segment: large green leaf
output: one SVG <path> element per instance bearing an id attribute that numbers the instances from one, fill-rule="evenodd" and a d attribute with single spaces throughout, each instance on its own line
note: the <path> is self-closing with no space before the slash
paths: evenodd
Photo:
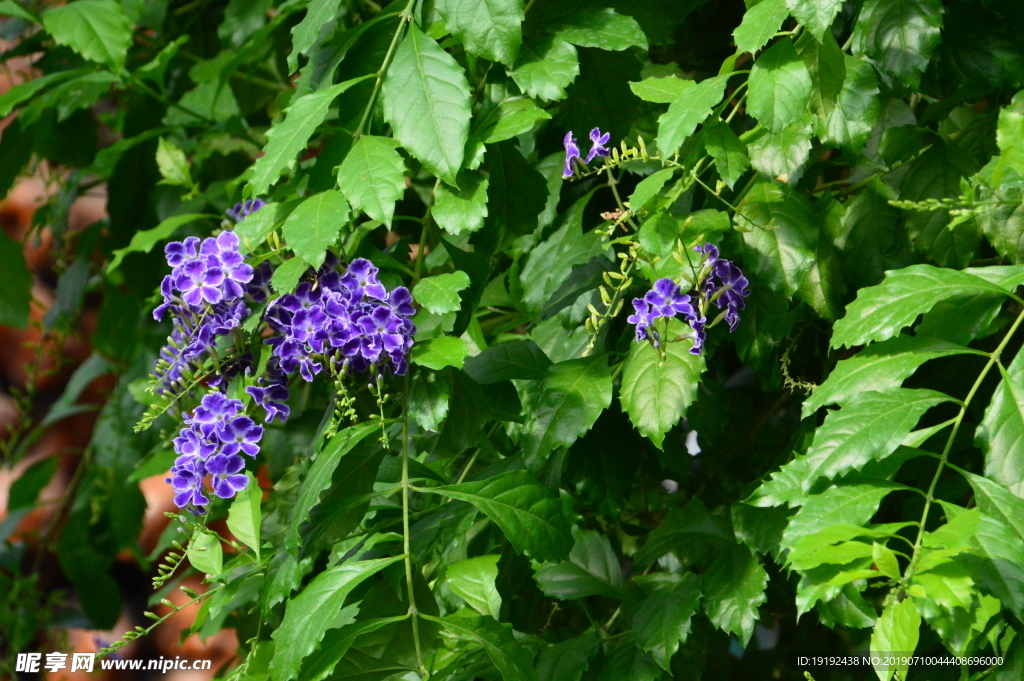
<path id="1" fill-rule="evenodd" d="M 690 620 L 697 610 L 701 595 L 699 578 L 690 572 L 681 579 L 676 579 L 658 588 L 641 603 L 634 617 L 633 624 L 634 637 L 639 647 L 651 654 L 655 660 L 662 668 L 671 673 L 669 662 L 681 643 L 685 642 L 690 630 Z"/>
<path id="2" fill-rule="evenodd" d="M 518 340 L 493 345 L 466 361 L 465 371 L 475 380 L 483 386 L 501 381 L 514 379 L 543 380 L 547 375 L 552 363 L 533 340 Z"/>
<path id="3" fill-rule="evenodd" d="M 330 487 L 334 473 L 341 459 L 372 432 L 379 431 L 380 426 L 371 420 L 343 430 L 330 440 L 314 461 L 301 485 L 297 499 L 291 513 L 291 519 L 285 541 L 285 547 L 292 551 L 298 547 L 300 526 L 308 519 L 310 510 L 319 503 L 321 495 Z"/>
<path id="4" fill-rule="evenodd" d="M 740 140 L 729 126 L 723 123 L 713 123 L 705 126 L 702 137 L 709 154 L 713 157 L 717 169 L 722 180 L 731 188 L 750 167 L 750 161 L 747 154 L 747 146 Z"/>
<path id="5" fill-rule="evenodd" d="M 341 230 L 349 218 L 349 207 L 345 198 L 339 191 L 329 190 L 307 198 L 292 211 L 283 223 L 282 232 L 291 250 L 314 268 L 319 268 L 324 262 L 327 250 L 333 246 L 340 236 Z"/>
<path id="6" fill-rule="evenodd" d="M 1020 537 L 1024 540 L 1024 500 L 1012 493 L 1004 487 L 992 481 L 987 478 L 964 472 L 964 476 L 973 488 L 978 508 L 987 516 L 999 520 L 1015 530 Z"/>
<path id="7" fill-rule="evenodd" d="M 127 51 L 132 41 L 132 25 L 119 4 L 113 0 L 79 0 L 45 11 L 42 15 L 43 26 L 58 44 L 66 45 L 87 59 L 109 66 L 113 71 L 120 71 L 124 67 Z"/>
<path id="8" fill-rule="evenodd" d="M 321 646 L 303 660 L 301 673 L 298 677 L 299 681 L 319 681 L 330 676 L 340 661 L 344 658 L 359 637 L 373 632 L 387 625 L 405 620 L 406 615 L 391 617 L 377 618 L 349 623 L 344 626 L 328 630 L 322 640 Z M 247 680 L 253 677 L 245 676 Z"/>
<path id="9" fill-rule="evenodd" d="M 801 194 L 787 196 L 780 187 L 766 182 L 760 182 L 752 187 L 738 207 L 737 220 L 748 230 L 742 234 L 744 247 L 748 254 L 747 260 L 761 281 L 777 291 L 791 295 L 803 286 L 813 268 L 818 236 L 810 206 Z"/>
<path id="10" fill-rule="evenodd" d="M 283 170 L 294 170 L 298 153 L 306 148 L 309 138 L 326 117 L 330 104 L 341 94 L 367 77 L 360 77 L 343 82 L 313 93 L 306 94 L 290 104 L 284 111 L 285 118 L 266 131 L 267 142 L 262 156 L 253 164 L 250 188 L 253 196 L 264 194 L 277 181 Z"/>
<path id="11" fill-rule="evenodd" d="M 941 37 L 943 6 L 941 0 L 867 0 L 862 7 L 856 22 L 851 47 L 856 56 L 873 58 L 880 70 L 911 88 L 916 88 Z"/>
<path id="12" fill-rule="evenodd" d="M 450 588 L 480 613 L 498 620 L 502 601 L 494 582 L 498 575 L 498 555 L 487 555 L 458 561 L 448 566 L 446 575 Z"/>
<path id="13" fill-rule="evenodd" d="M 800 119 L 777 133 L 771 133 L 763 128 L 746 139 L 746 144 L 750 154 L 750 163 L 761 175 L 772 178 L 781 183 L 793 184 L 800 179 L 811 148 L 811 117 L 806 112 Z"/>
<path id="14" fill-rule="evenodd" d="M 538 681 L 538 675 L 533 666 L 531 652 L 516 640 L 511 625 L 499 623 L 490 617 L 482 616 L 452 615 L 443 618 L 420 614 L 424 619 L 440 624 L 444 629 L 458 637 L 470 640 L 481 645 L 492 662 L 501 674 L 504 681 Z"/>
<path id="15" fill-rule="evenodd" d="M 852 347 L 872 341 L 885 340 L 898 334 L 900 330 L 914 322 L 918 315 L 928 312 L 936 303 L 954 296 L 983 293 L 992 293 L 1005 296 L 1010 293 L 1004 288 L 973 274 L 921 264 L 889 272 L 882 284 L 860 290 L 856 299 L 847 308 L 847 315 L 836 323 L 831 343 L 833 348 Z"/>
<path id="16" fill-rule="evenodd" d="M 842 6 L 842 0 L 786 0 L 786 4 L 794 17 L 799 23 L 805 27 L 820 41 L 831 26 Z"/>
<path id="17" fill-rule="evenodd" d="M 899 672 L 899 679 L 906 679 L 909 662 L 890 664 L 885 658 L 911 657 L 917 647 L 920 632 L 921 618 L 913 598 L 907 598 L 903 600 L 894 599 L 886 607 L 875 625 L 871 638 L 871 655 L 878 658 L 873 664 L 880 681 L 888 681 L 893 678 L 894 673 Z"/>
<path id="18" fill-rule="evenodd" d="M 540 681 L 580 681 L 584 672 L 588 669 L 590 660 L 598 651 L 599 642 L 595 633 L 589 633 L 562 642 L 543 650 L 540 654 L 537 661 L 537 670 Z"/>
<path id="19" fill-rule="evenodd" d="M 667 343 L 663 344 L 664 358 L 649 342 L 633 343 L 624 367 L 620 398 L 624 409 L 639 432 L 650 439 L 660 449 L 666 435 L 680 420 L 696 397 L 699 380 L 706 367 L 703 355 L 695 355 L 689 352 L 691 342 Z M 673 318 L 669 323 L 666 339 L 675 338 L 689 331 L 687 325 Z"/>
<path id="20" fill-rule="evenodd" d="M 644 544 L 634 557 L 636 566 L 645 567 L 670 551 L 687 546 L 697 540 L 708 541 L 717 544 L 726 543 L 729 539 L 721 529 L 711 518 L 700 499 L 695 498 L 681 509 L 673 509 L 651 533 Z"/>
<path id="21" fill-rule="evenodd" d="M 237 494 L 230 507 L 227 522 L 228 528 L 236 538 L 252 549 L 258 562 L 260 558 L 260 535 L 262 491 L 255 477 L 249 472 L 247 486 Z"/>
<path id="22" fill-rule="evenodd" d="M 542 591 L 549 597 L 568 600 L 592 596 L 604 596 L 626 601 L 625 584 L 618 558 L 613 550 L 607 537 L 593 530 L 582 530 L 574 526 L 572 532 L 575 543 L 569 555 L 569 561 L 541 565 L 536 570 L 534 578 Z"/>
<path id="23" fill-rule="evenodd" d="M 363 211 L 370 217 L 382 222 L 390 228 L 396 203 L 405 191 L 405 164 L 401 156 L 396 150 L 397 143 L 393 139 L 373 136 L 364 136 L 354 143 L 338 170 L 338 185 L 354 209 Z"/>
<path id="24" fill-rule="evenodd" d="M 306 13 L 302 20 L 291 29 L 292 39 L 292 49 L 288 56 L 288 67 L 290 72 L 295 72 L 298 68 L 298 57 L 300 53 L 307 54 L 318 38 L 323 27 L 330 24 L 337 16 L 342 0 L 310 0 Z"/>
<path id="25" fill-rule="evenodd" d="M 1024 497 L 1024 354 L 1019 351 L 1005 371 L 999 364 L 1002 378 L 994 393 L 976 433 L 976 441 L 985 456 L 985 475 L 1004 486 L 1019 497 Z"/>
<path id="26" fill-rule="evenodd" d="M 612 7 L 596 10 L 581 10 L 562 19 L 551 28 L 559 38 L 581 47 L 590 47 L 608 50 L 624 50 L 634 46 L 646 49 L 648 45 L 647 39 L 639 25 L 633 17 L 617 13 Z"/>
<path id="27" fill-rule="evenodd" d="M 522 0 L 442 0 L 437 5 L 437 9 L 442 15 L 451 33 L 465 44 L 467 50 L 486 59 L 511 66 L 518 55 L 522 41 L 521 24 L 525 17 Z"/>
<path id="28" fill-rule="evenodd" d="M 721 101 L 728 79 L 727 74 L 706 79 L 697 84 L 690 84 L 670 105 L 668 110 L 658 118 L 658 146 L 663 154 L 670 155 L 676 152 L 682 144 L 711 113 L 712 108 Z"/>
<path id="29" fill-rule="evenodd" d="M 419 365 L 427 367 L 435 370 L 439 370 L 449 366 L 461 369 L 468 351 L 466 344 L 461 338 L 450 336 L 443 336 L 416 343 L 413 348 L 411 356 L 413 362 Z"/>
<path id="30" fill-rule="evenodd" d="M 959 558 L 966 563 L 975 581 L 1002 601 L 1003 606 L 1019 618 L 1024 614 L 1024 542 L 1014 529 L 1002 521 L 982 515 L 975 533 L 974 539 L 980 547 L 984 558 L 968 555 Z"/>
<path id="31" fill-rule="evenodd" d="M 467 232 L 475 232 L 482 227 L 489 212 L 487 202 L 488 180 L 480 174 L 472 171 L 465 171 L 458 176 L 458 188 L 452 188 L 445 184 L 439 186 L 435 194 L 435 201 L 431 215 L 440 227 L 450 234 L 457 235 Z"/>
<path id="32" fill-rule="evenodd" d="M 456 185 L 456 175 L 462 166 L 470 121 L 470 92 L 465 73 L 455 60 L 412 22 L 405 38 L 397 50 L 382 89 L 385 119 L 393 126 L 395 138 L 430 171 L 449 184 Z"/>
<path id="33" fill-rule="evenodd" d="M 713 561 L 704 576 L 704 610 L 713 624 L 723 631 L 737 635 L 741 646 L 745 647 L 749 641 L 759 616 L 757 611 L 760 605 L 767 601 L 765 590 L 768 580 L 768 575 L 757 557 L 745 546 L 733 543 Z"/>
<path id="34" fill-rule="evenodd" d="M 517 59 L 508 73 L 524 93 L 532 97 L 553 101 L 563 99 L 566 95 L 566 87 L 571 84 L 580 73 L 578 54 L 576 49 L 572 44 L 554 36 L 542 36 L 524 41 Z"/>
<path id="35" fill-rule="evenodd" d="M 469 275 L 460 270 L 453 273 L 444 273 L 421 279 L 413 290 L 414 299 L 432 313 L 441 314 L 458 310 L 460 306 L 459 292 L 469 287 L 470 283 Z"/>
<path id="36" fill-rule="evenodd" d="M 868 62 L 843 54 L 845 77 L 836 104 L 824 118 L 820 118 L 817 130 L 822 142 L 833 144 L 848 148 L 855 152 L 860 152 L 868 142 L 879 115 L 878 84 L 874 70 Z"/>
<path id="37" fill-rule="evenodd" d="M 606 357 L 600 355 L 561 362 L 549 367 L 547 376 L 543 380 L 530 382 L 522 393 L 523 408 L 527 418 L 521 438 L 521 444 L 527 467 L 540 468 L 551 451 L 558 447 L 570 445 L 589 430 L 600 415 L 611 404 L 612 380 Z"/>
<path id="38" fill-rule="evenodd" d="M 746 11 L 740 24 L 733 32 L 734 39 L 737 49 L 742 52 L 755 52 L 764 47 L 779 30 L 783 22 L 789 15 L 786 0 L 763 0 Z"/>
<path id="39" fill-rule="evenodd" d="M 900 268 L 912 263 L 913 256 L 908 236 L 900 218 L 900 211 L 889 204 L 888 200 L 891 190 L 880 180 L 876 180 L 848 204 L 835 239 L 844 275 L 850 284 L 857 287 L 873 286 L 879 283 L 887 270 Z"/>
<path id="40" fill-rule="evenodd" d="M 960 345 L 923 336 L 902 335 L 873 344 L 851 357 L 838 362 L 826 380 L 815 388 L 813 392 L 802 404 L 802 414 L 805 418 L 821 407 L 830 404 L 842 404 L 861 393 L 868 391 L 883 392 L 900 385 L 924 363 L 932 359 L 966 353 L 980 353 Z"/>
<path id="41" fill-rule="evenodd" d="M 365 561 L 344 563 L 328 569 L 316 576 L 299 595 L 288 602 L 281 625 L 270 635 L 276 642 L 275 654 L 270 666 L 271 677 L 276 681 L 285 681 L 296 677 L 303 659 L 316 649 L 342 607 L 348 594 L 364 580 L 391 564 L 402 560 L 402 556 Z"/>
<path id="42" fill-rule="evenodd" d="M 558 561 L 567 558 L 573 543 L 568 522 L 563 514 L 560 502 L 547 487 L 540 485 L 534 477 L 524 471 L 509 471 L 485 480 L 429 489 L 430 492 L 471 503 L 498 525 L 518 552 L 525 553 L 536 561 Z"/>
<path id="43" fill-rule="evenodd" d="M 941 393 L 929 390 L 914 390 L 896 387 L 883 392 L 866 391 L 857 393 L 844 402 L 841 410 L 829 412 L 823 424 L 817 429 L 806 457 L 797 463 L 803 476 L 803 490 L 808 493 L 820 477 L 833 478 L 853 470 L 859 470 L 870 461 L 884 458 L 895 451 L 927 410 L 936 405 L 953 399 Z"/>
<path id="44" fill-rule="evenodd" d="M 790 548 L 801 538 L 838 524 L 861 526 L 867 524 L 876 512 L 882 499 L 896 489 L 903 489 L 902 485 L 881 480 L 838 486 L 819 494 L 808 497 L 801 509 L 791 519 L 783 536 L 781 547 Z"/>
<path id="45" fill-rule="evenodd" d="M 489 174 L 487 192 L 487 214 L 484 222 L 485 228 L 474 236 L 474 246 L 478 252 L 491 252 L 507 245 L 521 236 L 534 233 L 538 224 L 538 217 L 544 209 L 547 197 L 547 186 L 543 175 L 526 161 L 515 142 L 508 140 L 487 147 L 486 167 Z"/>
<path id="46" fill-rule="evenodd" d="M 809 71 L 798 55 L 792 42 L 788 37 L 779 41 L 757 58 L 750 74 L 748 106 L 751 114 L 772 132 L 780 132 L 800 118 L 811 96 L 812 83 Z"/>

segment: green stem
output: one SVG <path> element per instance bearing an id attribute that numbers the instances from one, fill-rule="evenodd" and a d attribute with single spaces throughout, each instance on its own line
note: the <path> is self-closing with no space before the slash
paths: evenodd
<path id="1" fill-rule="evenodd" d="M 390 65 L 407 23 L 412 19 L 411 13 L 416 0 L 409 0 L 399 16 L 399 25 L 394 35 L 391 43 L 380 68 L 377 73 L 373 89 L 369 100 L 352 139 L 357 139 L 362 136 L 363 132 L 376 101 L 383 82 L 384 77 Z"/>
<path id="2" fill-rule="evenodd" d="M 608 180 L 607 184 L 611 189 L 618 207 L 621 212 L 627 215 L 629 214 L 629 209 L 627 209 L 617 189 L 618 182 L 614 177 L 611 171 L 611 167 L 606 165 L 605 168 L 607 172 Z M 639 228 L 633 220 L 628 216 L 626 220 L 635 232 L 639 230 Z"/>
<path id="3" fill-rule="evenodd" d="M 961 404 L 960 410 L 954 420 L 952 428 L 941 455 L 937 469 L 932 479 L 925 497 L 925 503 L 916 539 L 914 543 L 913 555 L 905 573 L 904 582 L 912 578 L 916 567 L 920 559 L 920 551 L 928 517 L 934 497 L 934 493 L 941 474 L 947 464 L 949 454 L 964 417 L 970 404 L 990 370 L 997 364 L 1002 353 L 1018 328 L 1024 320 L 1024 310 L 1017 317 L 999 344 L 989 356 L 989 360 L 975 381 L 965 399 Z"/>
<path id="4" fill-rule="evenodd" d="M 415 598 L 410 543 L 409 508 L 409 497 L 410 489 L 408 461 L 410 443 L 409 434 L 409 414 L 407 400 L 403 404 L 402 482 L 402 510 L 404 563 L 406 575 L 409 606 L 416 657 L 421 676 L 424 680 L 429 676 L 423 661 L 418 624 L 418 611 Z M 410 376 L 407 372 L 404 382 L 403 395 L 408 396 L 409 392 Z"/>

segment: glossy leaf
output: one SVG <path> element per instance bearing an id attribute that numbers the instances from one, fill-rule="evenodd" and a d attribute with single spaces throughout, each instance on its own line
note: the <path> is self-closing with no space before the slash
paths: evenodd
<path id="1" fill-rule="evenodd" d="M 511 625 L 498 623 L 490 617 L 451 615 L 443 618 L 421 615 L 425 619 L 438 623 L 445 629 L 456 636 L 467 639 L 481 645 L 505 681 L 537 681 L 538 675 L 532 664 L 532 656 L 525 647 L 518 643 L 512 633 Z"/>
<path id="2" fill-rule="evenodd" d="M 516 60 L 522 40 L 521 24 L 525 17 L 522 0 L 442 0 L 437 7 L 452 34 L 466 45 L 467 50 L 486 59 L 510 65 Z"/>
<path id="3" fill-rule="evenodd" d="M 731 188 L 750 167 L 747 146 L 740 140 L 729 126 L 725 124 L 714 123 L 705 126 L 702 137 L 709 152 L 714 159 L 716 167 L 722 180 Z"/>
<path id="4" fill-rule="evenodd" d="M 228 529 L 238 540 L 252 549 L 256 556 L 256 560 L 260 561 L 260 532 L 262 491 L 255 477 L 250 472 L 247 487 L 237 494 L 230 507 L 227 522 Z"/>
<path id="5" fill-rule="evenodd" d="M 443 336 L 415 344 L 411 356 L 413 363 L 435 370 L 439 370 L 449 366 L 461 369 L 468 351 L 465 342 L 460 338 L 449 336 Z"/>
<path id="6" fill-rule="evenodd" d="M 908 598 L 901 601 L 895 600 L 888 604 L 875 625 L 871 639 L 871 656 L 887 657 L 905 657 L 912 656 L 918 644 L 921 618 L 913 598 Z M 883 658 L 873 665 L 880 681 L 888 681 L 893 678 L 894 673 L 899 673 L 898 679 L 905 679 L 909 665 L 905 663 L 888 664 Z"/>
<path id="7" fill-rule="evenodd" d="M 1022 373 L 1024 369 L 1024 355 L 1018 353 L 1006 369 L 1000 368 L 1002 379 L 995 391 L 976 434 L 976 440 L 985 456 L 985 473 L 987 477 L 1004 486 L 1019 497 L 1024 497 L 1024 385 Z"/>
<path id="8" fill-rule="evenodd" d="M 483 615 L 488 615 L 498 621 L 501 607 L 501 597 L 494 584 L 499 572 L 497 565 L 500 555 L 487 555 L 464 560 L 453 563 L 447 567 L 446 577 L 452 591 L 467 601 L 472 607 Z"/>
<path id="9" fill-rule="evenodd" d="M 588 669 L 590 661 L 597 653 L 599 642 L 596 634 L 590 633 L 567 640 L 545 649 L 539 655 L 537 661 L 537 669 L 539 681 L 579 681 Z"/>
<path id="10" fill-rule="evenodd" d="M 633 558 L 638 566 L 646 566 L 677 547 L 682 547 L 698 540 L 709 541 L 716 544 L 724 543 L 729 539 L 712 519 L 700 499 L 694 499 L 681 509 L 673 509 L 650 534 L 645 543 Z"/>
<path id="11" fill-rule="evenodd" d="M 842 0 L 786 0 L 786 4 L 796 20 L 805 27 L 820 41 L 831 26 L 842 6 Z"/>
<path id="12" fill-rule="evenodd" d="M 547 375 L 552 363 L 538 346 L 532 340 L 520 340 L 494 345 L 471 358 L 466 363 L 465 370 L 474 380 L 482 385 L 486 385 L 510 379 L 543 380 Z"/>
<path id="13" fill-rule="evenodd" d="M 401 198 L 405 188 L 404 174 L 405 166 L 403 159 L 395 149 L 396 143 L 389 138 L 364 136 L 354 143 L 338 170 L 338 185 L 355 210 L 362 211 L 372 218 L 381 221 L 390 228 L 396 202 Z"/>
<path id="14" fill-rule="evenodd" d="M 459 292 L 469 287 L 470 283 L 469 275 L 462 271 L 457 271 L 453 273 L 445 273 L 421 279 L 413 290 L 413 295 L 416 301 L 435 314 L 442 314 L 459 309 L 460 303 Z"/>
<path id="15" fill-rule="evenodd" d="M 691 627 L 690 620 L 697 611 L 701 597 L 700 580 L 695 574 L 688 573 L 679 580 L 658 588 L 641 603 L 634 618 L 634 633 L 638 646 L 652 655 L 655 660 L 662 668 L 671 673 L 669 662 L 681 643 L 685 642 Z"/>
<path id="16" fill-rule="evenodd" d="M 625 583 L 617 557 L 606 536 L 591 530 L 581 530 L 574 526 L 573 531 L 574 544 L 567 561 L 559 563 L 548 563 L 537 568 L 534 578 L 540 588 L 546 595 L 563 600 L 579 599 L 588 596 L 603 596 L 623 600 L 628 598 L 625 591 Z"/>
<path id="17" fill-rule="evenodd" d="M 736 635 L 742 646 L 746 646 L 754 630 L 755 623 L 759 618 L 758 607 L 768 600 L 764 592 L 769 576 L 756 556 L 744 546 L 734 544 L 722 552 L 709 567 L 703 578 L 704 609 L 712 623 L 721 630 Z"/>
<path id="18" fill-rule="evenodd" d="M 658 145 L 662 152 L 667 155 L 675 153 L 681 145 L 711 113 L 711 109 L 721 101 L 729 76 L 717 76 L 689 86 L 670 104 L 668 111 L 658 118 Z"/>
<path id="19" fill-rule="evenodd" d="M 911 88 L 916 88 L 941 37 L 943 6 L 939 0 L 868 0 L 862 7 L 856 22 L 852 43 L 853 54 L 861 57 L 866 56 L 875 60 L 881 70 Z"/>
<path id="20" fill-rule="evenodd" d="M 810 496 L 797 513 L 791 518 L 783 537 L 782 548 L 792 547 L 801 537 L 812 534 L 837 524 L 860 526 L 867 524 L 876 512 L 882 499 L 893 491 L 902 487 L 898 484 L 881 480 L 834 487 L 820 494 Z"/>
<path id="21" fill-rule="evenodd" d="M 742 21 L 733 33 L 735 45 L 740 52 L 756 52 L 766 45 L 780 28 L 782 23 L 790 15 L 786 0 L 763 0 L 744 12 Z"/>
<path id="22" fill-rule="evenodd" d="M 488 214 L 487 198 L 488 180 L 478 173 L 464 172 L 459 175 L 458 182 L 459 186 L 456 190 L 443 183 L 438 187 L 432 212 L 432 217 L 443 230 L 456 236 L 465 232 L 475 232 L 484 226 L 484 220 Z"/>
<path id="23" fill-rule="evenodd" d="M 525 40 L 514 64 L 508 73 L 524 93 L 530 96 L 550 101 L 556 101 L 566 97 L 566 89 L 580 73 L 579 61 L 576 49 L 571 43 L 553 36 L 545 36 Z"/>
<path id="24" fill-rule="evenodd" d="M 197 532 L 189 543 L 187 549 L 187 556 L 191 565 L 201 573 L 212 576 L 219 575 L 223 569 L 223 552 L 219 538 L 215 534 L 208 532 Z"/>
<path id="25" fill-rule="evenodd" d="M 798 55 L 791 40 L 785 37 L 759 56 L 750 73 L 748 106 L 751 114 L 772 132 L 780 132 L 799 119 L 810 98 L 812 83 L 808 69 Z"/>
<path id="26" fill-rule="evenodd" d="M 344 196 L 339 191 L 331 190 L 308 197 L 291 212 L 284 222 L 282 232 L 293 252 L 315 268 L 319 268 L 324 262 L 327 250 L 333 247 L 340 235 L 342 227 L 346 224 L 349 218 L 349 206 Z"/>
<path id="27" fill-rule="evenodd" d="M 623 50 L 633 47 L 647 48 L 648 44 L 647 39 L 636 20 L 629 16 L 617 13 L 611 7 L 598 10 L 581 10 L 563 19 L 551 28 L 558 37 L 577 46 L 597 48 L 607 50 Z"/>
<path id="28" fill-rule="evenodd" d="M 51 8 L 42 14 L 43 26 L 58 44 L 66 45 L 87 59 L 109 66 L 113 71 L 119 71 L 124 67 L 127 51 L 132 41 L 132 26 L 119 4 L 113 0 L 79 0 L 73 3 Z"/>

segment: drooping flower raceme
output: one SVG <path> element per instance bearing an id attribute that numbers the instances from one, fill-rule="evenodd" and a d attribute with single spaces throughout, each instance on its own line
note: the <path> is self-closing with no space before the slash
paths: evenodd
<path id="1" fill-rule="evenodd" d="M 656 347 L 660 347 L 662 340 L 655 324 L 657 319 L 680 317 L 690 326 L 689 337 L 693 339 L 691 354 L 701 354 L 706 337 L 707 311 L 711 304 L 726 310 L 712 324 L 723 318 L 734 331 L 739 322 L 739 311 L 745 307 L 745 298 L 749 295 L 748 282 L 738 267 L 730 261 L 720 258 L 718 248 L 711 244 L 703 244 L 694 249 L 704 256 L 693 292 L 697 300 L 684 293 L 679 284 L 668 278 L 659 279 L 643 297 L 633 299 L 634 314 L 629 316 L 627 321 L 635 326 L 635 337 L 638 342 L 649 341 Z"/>
<path id="2" fill-rule="evenodd" d="M 196 513 L 204 513 L 211 500 L 206 495 L 204 482 L 209 475 L 213 493 L 222 498 L 232 498 L 247 486 L 248 479 L 244 472 L 245 464 L 242 454 L 255 458 L 260 449 L 259 445 L 264 429 L 242 413 L 243 405 L 240 400 L 230 399 L 218 392 L 206 394 L 191 416 L 186 415 L 183 427 L 173 442 L 174 450 L 178 455 L 167 479 L 173 486 L 175 503 L 179 508 L 188 509 Z"/>

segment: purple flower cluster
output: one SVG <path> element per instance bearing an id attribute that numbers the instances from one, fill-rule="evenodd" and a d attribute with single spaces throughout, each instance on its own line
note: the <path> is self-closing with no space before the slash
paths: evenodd
<path id="1" fill-rule="evenodd" d="M 610 155 L 610 151 L 606 146 L 610 139 L 610 133 L 601 133 L 600 129 L 595 127 L 590 132 L 591 147 L 584 161 L 589 164 L 596 157 L 606 157 Z M 563 140 L 566 156 L 563 171 L 563 178 L 573 177 L 574 172 L 574 159 L 581 159 L 581 153 L 572 131 L 568 131 Z"/>
<path id="2" fill-rule="evenodd" d="M 266 319 L 277 335 L 267 340 L 284 374 L 290 374 L 297 370 L 306 381 L 312 381 L 328 362 L 333 373 L 344 374 L 349 368 L 361 372 L 371 368 L 388 368 L 398 375 L 404 375 L 415 331 L 411 318 L 415 311 L 412 305 L 412 296 L 406 288 L 398 287 L 389 293 L 377 277 L 378 269 L 365 259 L 355 259 L 341 275 L 335 269 L 337 261 L 332 255 L 320 270 L 316 283 L 302 282 L 293 294 L 283 295 L 268 308 Z"/>
<path id="3" fill-rule="evenodd" d="M 649 339 L 656 348 L 662 342 L 655 324 L 656 319 L 681 316 L 691 328 L 691 337 L 695 340 L 689 352 L 700 355 L 706 338 L 706 311 L 710 304 L 726 309 L 724 317 L 732 332 L 739 323 L 739 311 L 745 307 L 745 298 L 749 295 L 748 282 L 739 268 L 731 261 L 720 258 L 718 248 L 711 244 L 704 244 L 693 249 L 704 255 L 697 287 L 698 299 L 695 306 L 690 295 L 684 293 L 678 284 L 667 278 L 659 279 L 643 298 L 636 298 L 632 301 L 635 312 L 626 320 L 635 326 L 635 335 L 638 343 Z"/>
<path id="4" fill-rule="evenodd" d="M 179 455 L 170 471 L 171 475 L 167 480 L 174 487 L 174 502 L 180 508 L 187 508 L 197 513 L 204 513 L 210 501 L 205 493 L 204 482 L 210 474 L 213 493 L 222 498 L 231 498 L 247 486 L 248 479 L 243 473 L 245 466 L 241 453 L 254 458 L 260 450 L 259 443 L 263 435 L 263 428 L 242 414 L 243 406 L 240 400 L 230 399 L 218 392 L 206 394 L 191 416 L 186 416 L 178 437 L 173 440 L 174 451 Z"/>
<path id="5" fill-rule="evenodd" d="M 266 204 L 262 199 L 256 198 L 237 203 L 231 208 L 225 211 L 226 215 L 231 218 L 236 222 L 240 222 L 249 215 L 263 208 Z"/>
<path id="6" fill-rule="evenodd" d="M 172 313 L 173 329 L 167 345 L 161 351 L 156 374 L 168 388 L 181 379 L 183 371 L 213 349 L 218 337 L 227 335 L 240 324 L 248 310 L 243 299 L 254 276 L 253 268 L 245 262 L 238 248 L 239 240 L 233 232 L 225 231 L 215 238 L 211 237 L 201 241 L 196 237 L 190 237 L 181 242 L 170 242 L 165 249 L 166 258 L 173 271 L 164 277 L 161 286 L 163 301 L 154 311 L 154 318 L 161 321 L 168 310 Z"/>

